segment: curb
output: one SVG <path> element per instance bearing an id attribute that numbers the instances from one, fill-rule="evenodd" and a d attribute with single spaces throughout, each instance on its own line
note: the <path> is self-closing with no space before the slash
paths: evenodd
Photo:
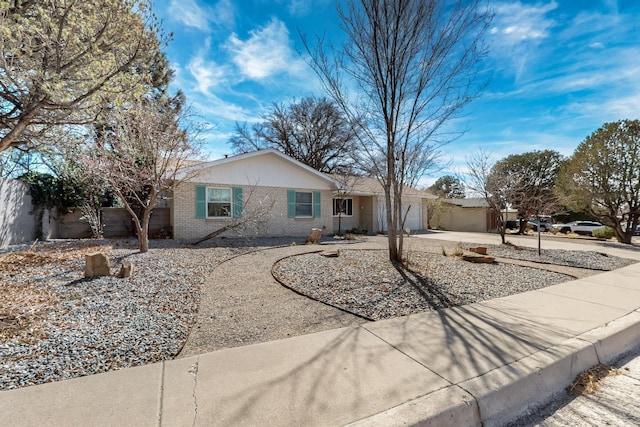
<path id="1" fill-rule="evenodd" d="M 636 310 L 603 326 L 593 329 L 575 337 L 477 377 L 450 386 L 364 419 L 347 425 L 351 427 L 388 426 L 405 426 L 409 425 L 453 427 L 472 426 L 501 426 L 546 403 L 555 395 L 571 384 L 578 374 L 600 363 L 610 363 L 640 347 L 640 310 Z"/>

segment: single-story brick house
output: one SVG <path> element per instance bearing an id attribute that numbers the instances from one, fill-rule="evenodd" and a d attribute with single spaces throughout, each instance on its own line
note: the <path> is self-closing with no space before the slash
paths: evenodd
<path id="1" fill-rule="evenodd" d="M 182 169 L 179 176 L 183 181 L 177 188 L 170 200 L 170 221 L 175 239 L 198 239 L 221 228 L 255 208 L 258 203 L 269 203 L 270 211 L 264 218 L 259 234 L 265 236 L 306 236 L 314 228 L 321 228 L 324 234 L 337 232 L 338 216 L 342 211 L 342 231 L 363 225 L 370 233 L 384 231 L 384 198 L 380 184 L 375 179 L 359 178 L 346 188 L 340 180 L 333 176 L 321 173 L 274 149 L 265 149 L 190 166 Z M 426 199 L 435 197 L 413 189 L 406 189 L 405 206 L 412 204 L 406 226 L 414 230 L 422 229 L 426 221 Z M 229 236 L 238 235 L 235 231 L 229 231 L 223 234 Z"/>

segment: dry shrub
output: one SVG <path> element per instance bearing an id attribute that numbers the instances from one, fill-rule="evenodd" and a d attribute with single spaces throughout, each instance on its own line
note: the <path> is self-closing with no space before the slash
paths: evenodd
<path id="1" fill-rule="evenodd" d="M 58 264 L 72 262 L 83 258 L 86 254 L 100 251 L 108 253 L 112 248 L 112 245 L 95 245 L 97 244 L 86 245 L 75 243 L 63 246 L 55 245 L 37 247 L 37 250 L 10 252 L 0 255 L 0 272 L 4 273 L 10 277 L 24 270 L 32 268 L 41 267 L 50 264 Z"/>
<path id="2" fill-rule="evenodd" d="M 577 376 L 572 385 L 567 388 L 567 392 L 573 395 L 593 394 L 598 390 L 600 381 L 608 376 L 616 375 L 619 373 L 617 368 L 607 365 L 599 364 L 583 372 Z"/>
<path id="3" fill-rule="evenodd" d="M 44 285 L 38 285 L 27 280 L 25 275 L 24 281 L 16 283 L 4 283 L 0 280 L 0 341 L 4 341 L 18 337 L 24 342 L 33 343 L 42 338 L 42 324 L 41 319 L 46 316 L 48 312 L 56 307 L 60 300 L 59 295 L 53 290 Z M 41 268 L 51 264 L 69 264 L 75 261 L 82 260 L 86 254 L 99 251 L 108 252 L 112 249 L 112 245 L 99 245 L 94 242 L 81 242 L 65 242 L 35 246 L 27 251 L 11 252 L 0 254 L 0 277 L 11 277 L 18 276 L 22 272 L 31 272 L 35 269 Z"/>
<path id="4" fill-rule="evenodd" d="M 59 302 L 59 297 L 54 291 L 37 287 L 33 282 L 24 285 L 8 284 L 0 284 L 0 340 L 5 341 L 19 336 L 24 343 L 34 343 L 42 338 L 41 319 L 52 309 L 56 307 Z"/>

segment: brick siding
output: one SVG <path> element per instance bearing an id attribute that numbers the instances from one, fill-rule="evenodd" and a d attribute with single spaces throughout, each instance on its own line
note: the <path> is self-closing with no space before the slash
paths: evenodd
<path id="1" fill-rule="evenodd" d="M 321 191 L 321 218 L 287 218 L 287 189 L 294 189 L 300 191 L 309 192 L 310 190 L 304 189 L 273 187 L 259 187 L 243 186 L 243 196 L 246 200 L 252 192 L 251 198 L 246 207 L 247 212 L 251 209 L 251 205 L 267 199 L 275 201 L 271 213 L 268 218 L 264 218 L 265 226 L 256 236 L 307 236 L 313 227 L 323 229 L 323 234 L 331 233 L 333 228 L 332 205 L 332 190 Z M 173 229 L 173 238 L 190 240 L 201 238 L 228 224 L 231 219 L 196 219 L 195 206 L 195 185 L 203 185 L 210 187 L 220 187 L 227 188 L 231 186 L 223 184 L 183 182 L 176 190 L 170 204 L 172 208 L 171 222 Z M 230 237 L 240 235 L 239 231 L 232 230 L 222 235 Z"/>

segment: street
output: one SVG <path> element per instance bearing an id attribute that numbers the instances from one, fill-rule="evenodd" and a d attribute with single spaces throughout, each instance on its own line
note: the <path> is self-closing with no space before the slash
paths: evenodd
<path id="1" fill-rule="evenodd" d="M 605 377 L 600 383 L 599 389 L 595 393 L 576 396 L 570 395 L 564 391 L 554 400 L 544 407 L 509 424 L 509 426 L 528 427 L 538 426 L 542 427 L 563 426 L 569 427 L 588 426 L 640 426 L 640 348 L 614 365 L 618 368 L 618 374 Z"/>

